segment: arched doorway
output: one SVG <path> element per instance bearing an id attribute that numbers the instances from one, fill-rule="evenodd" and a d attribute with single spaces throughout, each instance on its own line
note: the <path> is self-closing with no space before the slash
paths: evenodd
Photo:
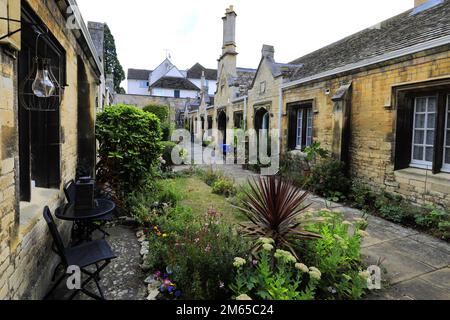
<path id="1" fill-rule="evenodd" d="M 218 129 L 222 135 L 222 144 L 226 144 L 227 140 L 226 134 L 227 122 L 227 118 L 226 114 L 224 110 L 223 110 L 219 112 L 218 117 Z M 220 141 L 219 142 L 220 144 Z"/>
<path id="2" fill-rule="evenodd" d="M 254 122 L 254 127 L 255 127 L 258 144 L 258 154 L 259 156 L 260 142 L 260 130 L 269 130 L 270 128 L 270 114 L 268 110 L 264 108 L 261 108 L 255 111 Z M 268 152 L 270 155 L 270 136 L 268 131 L 267 133 L 267 142 Z"/>

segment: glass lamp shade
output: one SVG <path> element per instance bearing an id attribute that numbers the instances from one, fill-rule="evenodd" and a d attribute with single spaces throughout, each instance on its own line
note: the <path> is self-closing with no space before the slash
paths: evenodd
<path id="1" fill-rule="evenodd" d="M 32 84 L 32 90 L 35 95 L 40 98 L 47 98 L 51 96 L 52 96 L 55 91 L 55 85 L 51 80 L 49 74 L 48 67 L 48 63 L 44 62 L 41 69 L 38 65 L 38 67 L 35 79 Z"/>

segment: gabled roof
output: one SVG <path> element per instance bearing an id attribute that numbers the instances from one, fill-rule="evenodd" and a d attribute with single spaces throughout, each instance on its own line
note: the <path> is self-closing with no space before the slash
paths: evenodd
<path id="1" fill-rule="evenodd" d="M 127 79 L 132 80 L 149 80 L 150 75 L 152 71 L 153 70 L 135 69 L 128 69 Z"/>
<path id="2" fill-rule="evenodd" d="M 443 37 L 450 36 L 450 0 L 430 0 L 430 2 L 401 14 L 341 40 L 293 61 L 292 64 L 301 64 L 304 66 L 292 74 L 291 80 L 297 80 L 335 69 L 347 66 L 403 49 Z M 434 4 L 431 8 L 427 8 L 430 4 Z"/>
<path id="3" fill-rule="evenodd" d="M 188 80 L 184 78 L 172 77 L 162 77 L 150 86 L 152 88 L 162 88 L 180 90 L 185 90 L 200 91 L 200 89 L 191 82 Z"/>
<path id="4" fill-rule="evenodd" d="M 204 68 L 201 64 L 197 63 L 194 66 L 187 71 L 187 78 L 192 79 L 201 79 L 202 75 L 202 72 L 205 72 L 205 76 L 206 80 L 217 80 L 218 75 L 218 71 L 214 69 L 210 69 Z"/>
<path id="5" fill-rule="evenodd" d="M 230 85 L 231 86 L 239 87 L 239 93 L 238 91 L 237 97 L 241 96 L 246 95 L 250 87 L 251 86 L 256 75 L 256 71 L 255 69 L 243 68 L 237 68 L 236 73 L 237 73 L 237 77 L 229 79 Z"/>
<path id="6" fill-rule="evenodd" d="M 256 71 L 256 73 L 254 77 L 250 86 L 250 88 L 253 88 L 254 84 L 255 84 L 256 76 L 261 67 L 262 63 L 265 61 L 267 61 L 268 66 L 271 72 L 273 77 L 276 78 L 282 76 L 288 78 L 289 78 L 300 68 L 304 66 L 302 65 L 292 64 L 278 63 L 271 57 L 262 57 L 259 65 Z"/>

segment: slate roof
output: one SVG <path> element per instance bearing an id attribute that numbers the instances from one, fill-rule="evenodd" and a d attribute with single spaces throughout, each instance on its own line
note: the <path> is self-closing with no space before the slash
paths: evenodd
<path id="1" fill-rule="evenodd" d="M 127 79 L 132 80 L 149 80 L 150 75 L 152 72 L 152 70 L 136 69 L 128 69 Z"/>
<path id="2" fill-rule="evenodd" d="M 291 62 L 291 64 L 301 64 L 304 66 L 297 69 L 292 75 L 291 80 L 296 80 L 315 75 L 327 71 L 342 67 L 398 50 L 403 49 L 442 37 L 450 35 L 450 0 L 430 0 L 432 1 L 422 7 L 412 9 L 372 27 L 359 32 L 330 45 L 304 56 Z M 431 4 L 437 4 L 428 9 L 426 8 Z"/>
<path id="3" fill-rule="evenodd" d="M 200 91 L 200 89 L 190 81 L 184 78 L 172 77 L 163 77 L 161 78 L 151 85 L 151 88 L 162 88 L 180 90 L 185 90 Z"/>
<path id="4" fill-rule="evenodd" d="M 201 79 L 203 70 L 205 72 L 205 76 L 206 80 L 217 80 L 218 76 L 218 71 L 214 69 L 210 69 L 204 68 L 201 64 L 197 63 L 194 66 L 188 70 L 187 71 L 187 78 L 194 79 Z"/>

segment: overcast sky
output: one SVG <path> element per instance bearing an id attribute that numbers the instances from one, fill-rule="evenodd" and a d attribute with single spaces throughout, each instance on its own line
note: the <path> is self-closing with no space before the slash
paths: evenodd
<path id="1" fill-rule="evenodd" d="M 217 60 L 221 54 L 222 36 L 222 18 L 228 5 L 233 4 L 237 15 L 237 33 L 238 67 L 257 68 L 259 61 L 262 44 L 275 45 L 275 57 L 278 62 L 289 62 L 301 56 L 412 8 L 415 0 L 241 0 L 128 0 L 124 1 L 110 0 L 77 0 L 80 9 L 85 21 L 107 22 L 115 38 L 119 58 L 125 70 L 129 68 L 155 69 L 167 55 L 165 50 L 169 50 L 173 62 L 181 69 L 187 69 L 197 62 L 208 68 L 217 68 Z"/>

